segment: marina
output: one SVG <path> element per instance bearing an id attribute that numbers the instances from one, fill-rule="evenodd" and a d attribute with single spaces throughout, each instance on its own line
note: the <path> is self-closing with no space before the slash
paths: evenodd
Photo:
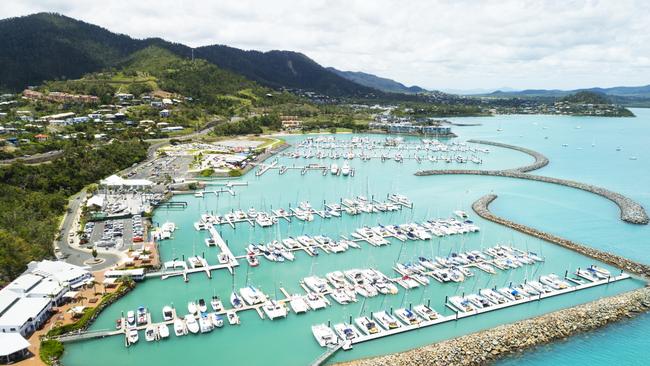
<path id="1" fill-rule="evenodd" d="M 452 176 L 423 179 L 412 174 L 426 166 L 407 158 L 402 164 L 384 164 L 379 158 L 362 162 L 356 157 L 348 162 L 356 168 L 355 179 L 329 179 L 331 164 L 341 166 L 346 160 L 322 160 L 317 163 L 328 168 L 327 177 L 314 171 L 304 174 L 264 174 L 249 182 L 247 189 L 236 195 L 204 193 L 203 197 L 181 196 L 174 199 L 188 202 L 185 209 L 158 207 L 153 220 L 159 226 L 171 221 L 178 227 L 168 238 L 157 242 L 162 263 L 180 261 L 186 262 L 189 282 L 182 281 L 184 268 L 162 270 L 138 285 L 137 289 L 106 310 L 89 330 L 115 332 L 115 320 L 128 310 L 144 305 L 151 310 L 151 326 L 166 323 L 160 310 L 166 305 L 175 307 L 179 318 L 185 320 L 187 302 L 205 299 L 209 314 L 216 313 L 224 320 L 224 327 L 202 332 L 200 315 L 195 315 L 198 332 L 176 337 L 172 322 L 167 323 L 170 335 L 157 341 L 146 342 L 147 325 L 139 328 L 139 341 L 124 352 L 126 333 L 69 343 L 64 361 L 74 365 L 84 358 L 79 349 L 90 346 L 105 354 L 114 353 L 113 360 L 143 361 L 154 347 L 160 356 L 167 358 L 178 352 L 197 354 L 214 342 L 224 342 L 233 348 L 219 353 L 220 362 L 259 364 L 263 360 L 293 365 L 317 363 L 321 356 L 326 364 L 404 350 L 471 332 L 591 301 L 596 298 L 637 288 L 640 282 L 633 278 L 566 292 L 495 311 L 483 311 L 468 316 L 454 308 L 450 300 L 453 296 L 470 297 L 484 289 L 500 289 L 511 284 L 538 281 L 543 274 L 563 274 L 572 267 L 569 277 L 586 279 L 575 275 L 576 263 L 592 263 L 618 274 L 616 269 L 559 247 L 511 230 L 472 214 L 471 204 L 487 192 L 515 188 L 506 181 L 494 179 L 482 184 L 487 177 L 463 177 L 462 181 Z M 395 289 L 377 282 L 386 295 L 373 286 L 378 295 L 366 297 L 354 290 L 354 299 L 345 288 L 335 288 L 328 276 L 335 280 L 339 270 L 347 283 L 352 284 L 345 272 L 355 270 L 378 270 Z M 466 152 L 483 158 L 481 169 L 506 169 L 530 164 L 531 156 L 497 146 L 490 146 L 488 159 L 482 156 L 485 152 Z M 374 340 L 348 344 L 353 347 L 346 352 L 342 341 L 338 350 L 323 349 L 310 333 L 310 326 L 328 323 L 337 340 L 351 326 L 359 339 Z M 401 326 L 387 332 L 377 321 L 378 332 L 395 336 L 371 338 L 360 329 L 355 319 L 365 315 L 374 322 L 373 314 L 384 311 Z M 424 225 L 431 220 L 463 222 L 463 210 L 481 231 L 438 236 Z M 341 198 L 374 197 L 378 202 L 395 204 L 403 209 L 348 214 Z M 273 225 L 263 226 L 251 217 L 236 223 L 208 224 L 203 215 L 220 216 L 240 210 L 247 214 L 250 207 L 268 214 Z M 213 239 L 210 228 L 217 232 L 238 264 L 211 270 L 211 278 L 200 267 L 192 268 L 188 258 L 201 257 L 211 266 L 221 266 L 218 255 L 223 252 Z M 485 252 L 495 246 L 512 248 L 515 257 L 534 252 L 543 260 L 513 268 Z M 422 305 L 428 305 L 442 318 L 451 319 L 434 326 L 418 326 L 419 332 L 411 332 L 412 313 L 422 323 Z M 300 209 L 300 202 L 310 202 L 315 212 L 334 211 L 340 206 L 340 215 L 327 218 L 311 211 L 312 221 L 298 219 L 293 209 Z M 439 267 L 436 258 L 449 259 L 470 255 L 479 250 L 486 259 L 464 264 L 458 262 Z M 434 276 L 434 269 L 449 269 L 455 267 L 464 275 L 464 281 L 440 280 Z M 238 291 L 251 285 L 269 300 L 250 305 Z M 273 350 L 300 347 L 304 352 L 289 361 Z M 277 155 L 263 163 L 278 160 L 278 166 L 304 165 L 294 158 Z M 384 192 L 399 192 L 411 202 L 405 206 L 388 199 Z M 247 250 L 251 244 L 274 248 L 267 258 L 262 251 L 251 256 Z M 218 313 L 210 309 L 210 300 L 216 294 L 225 307 Z M 246 354 L 250 341 L 258 344 L 265 357 Z M 234 290 L 246 305 L 236 310 L 229 301 Z M 292 237 L 300 247 L 290 251 L 283 242 Z M 294 260 L 284 257 L 274 241 L 280 242 Z M 386 180 L 368 178 L 387 168 Z M 321 293 L 315 292 L 323 279 L 331 289 Z M 471 320 L 462 327 L 452 326 L 458 312 L 458 321 Z M 450 187 L 468 187 L 460 193 L 450 193 Z M 400 152 L 404 157 L 417 153 L 414 148 Z M 421 139 L 405 138 L 409 143 L 422 144 Z M 305 137 L 287 139 L 293 146 Z M 461 169 L 462 164 L 454 161 L 448 167 Z M 164 271 L 174 276 L 160 281 Z M 386 154 L 400 153 L 398 149 L 386 149 Z M 432 270 L 423 265 L 430 261 L 436 265 Z M 338 135 L 336 141 L 353 137 Z M 284 260 L 276 260 L 277 249 Z M 578 220 L 582 217 L 569 210 Z M 384 141 L 384 136 L 371 139 Z M 468 276 L 461 268 L 474 274 Z M 275 196 L 266 195 L 273 189 Z M 203 222 L 199 230 L 194 225 Z M 567 280 L 572 287 L 579 285 Z"/>
<path id="2" fill-rule="evenodd" d="M 371 329 L 369 323 L 357 322 L 374 331 L 361 330 L 353 329 L 343 338 L 339 333 L 338 337 L 328 338 L 326 342 L 321 342 L 323 347 L 332 347 L 338 350 L 338 345 L 348 349 L 357 344 L 370 341 L 389 336 L 457 320 L 468 317 L 476 316 L 485 313 L 515 306 L 548 298 L 597 286 L 604 285 L 617 281 L 628 279 L 629 275 L 622 273 L 620 275 L 603 279 L 583 281 L 572 279 L 569 280 L 575 284 L 562 289 L 549 290 L 541 293 L 533 294 L 528 294 L 517 299 L 512 298 L 501 302 L 490 299 L 485 301 L 484 305 L 468 305 L 469 310 L 463 310 L 463 306 L 445 303 L 445 306 L 450 307 L 455 313 L 454 315 L 442 316 L 430 307 L 430 303 L 417 305 L 413 307 L 409 306 L 406 316 L 393 318 L 389 321 L 377 321 L 381 325 L 381 329 L 375 326 Z M 387 314 L 383 310 L 379 316 L 373 313 L 374 318 L 386 318 Z M 319 334 L 313 333 L 318 342 L 323 338 Z M 348 323 L 348 330 L 355 326 Z"/>

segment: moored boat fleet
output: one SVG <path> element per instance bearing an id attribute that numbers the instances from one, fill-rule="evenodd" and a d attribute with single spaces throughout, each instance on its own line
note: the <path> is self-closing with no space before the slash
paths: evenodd
<path id="1" fill-rule="evenodd" d="M 236 210 L 220 215 L 214 215 L 210 213 L 202 214 L 200 220 L 194 224 L 195 230 L 205 230 L 212 225 L 229 225 L 233 227 L 238 223 L 248 223 L 253 226 L 268 227 L 278 223 L 282 219 L 289 221 L 293 218 L 302 221 L 311 222 L 317 216 L 324 218 L 341 217 L 343 213 L 350 215 L 357 215 L 363 213 L 376 213 L 397 211 L 403 207 L 412 208 L 413 204 L 406 196 L 398 194 L 389 194 L 384 202 L 363 196 L 341 199 L 339 203 L 325 203 L 322 209 L 316 209 L 307 201 L 300 202 L 297 206 L 289 209 L 280 208 L 270 210 L 270 212 L 260 211 L 252 207 L 247 210 Z M 207 246 L 211 245 L 206 241 Z"/>
<path id="2" fill-rule="evenodd" d="M 336 323 L 332 327 L 323 323 L 312 326 L 311 331 L 318 344 L 322 347 L 336 347 L 344 344 L 344 349 L 348 349 L 354 344 L 450 321 L 524 303 L 571 292 L 629 278 L 629 275 L 622 273 L 615 277 L 606 269 L 593 265 L 583 269 L 576 270 L 572 278 L 568 274 L 563 278 L 553 273 L 541 276 L 535 280 L 529 280 L 519 284 L 512 284 L 508 286 L 482 289 L 474 293 L 446 298 L 444 305 L 452 311 L 453 315 L 444 315 L 430 306 L 430 301 L 424 304 L 393 309 L 372 312 L 368 315 L 362 315 L 349 322 Z"/>

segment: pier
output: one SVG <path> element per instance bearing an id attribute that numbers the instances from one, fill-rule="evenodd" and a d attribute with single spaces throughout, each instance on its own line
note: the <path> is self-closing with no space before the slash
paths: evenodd
<path id="1" fill-rule="evenodd" d="M 619 207 L 621 220 L 629 223 L 647 225 L 650 221 L 645 209 L 641 205 L 629 198 L 621 194 L 601 187 L 569 180 L 544 176 L 528 174 L 527 172 L 548 164 L 548 160 L 540 154 L 528 149 L 505 144 L 495 143 L 479 140 L 474 140 L 482 143 L 499 144 L 497 146 L 505 146 L 531 154 L 536 154 L 536 163 L 526 166 L 513 169 L 492 171 L 484 170 L 425 170 L 416 172 L 415 176 L 448 175 L 478 175 L 504 177 L 530 180 L 560 185 L 578 189 L 598 195 L 611 201 Z"/>
<path id="2" fill-rule="evenodd" d="M 551 292 L 507 302 L 466 312 L 457 311 L 454 315 L 442 316 L 432 320 L 424 320 L 414 325 L 403 324 L 397 328 L 388 330 L 384 329 L 377 333 L 373 334 L 363 334 L 350 340 L 353 345 L 389 336 L 419 329 L 439 324 L 458 320 L 501 309 L 513 307 L 518 305 L 537 301 L 556 296 L 574 292 L 623 280 L 630 278 L 629 274 L 621 273 L 620 275 L 602 280 L 589 282 L 584 283 L 559 290 L 555 290 Z"/>
<path id="3" fill-rule="evenodd" d="M 498 196 L 491 194 L 482 197 L 472 204 L 472 208 L 478 215 L 485 219 L 508 227 L 518 231 L 566 248 L 625 270 L 632 273 L 645 277 L 646 279 L 650 279 L 650 266 L 632 261 L 623 257 L 586 246 L 527 226 L 513 222 L 495 215 L 489 210 L 489 206 Z"/>
<path id="4" fill-rule="evenodd" d="M 484 140 L 473 139 L 466 142 L 487 145 L 510 149 L 525 153 L 533 157 L 536 161 L 532 164 L 512 169 L 511 170 L 520 172 L 524 173 L 536 170 L 541 168 L 549 164 L 549 159 L 544 155 L 536 151 L 522 147 L 517 146 L 503 143 Z"/>

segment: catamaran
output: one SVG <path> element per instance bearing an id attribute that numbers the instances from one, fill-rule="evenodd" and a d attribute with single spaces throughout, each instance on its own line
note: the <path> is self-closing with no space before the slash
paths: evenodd
<path id="1" fill-rule="evenodd" d="M 373 312 L 372 315 L 373 319 L 382 326 L 385 330 L 395 329 L 402 326 L 393 316 L 389 314 L 385 311 Z"/>
<path id="2" fill-rule="evenodd" d="M 359 331 L 355 327 L 350 324 L 346 323 L 339 323 L 334 325 L 334 329 L 337 334 L 341 340 L 345 341 L 347 340 L 351 340 L 355 338 L 360 337 Z"/>
<path id="3" fill-rule="evenodd" d="M 370 335 L 375 334 L 380 332 L 380 330 L 376 323 L 372 320 L 365 316 L 361 316 L 363 317 L 356 318 L 355 321 L 361 331 L 368 335 Z"/>
<path id="4" fill-rule="evenodd" d="M 314 336 L 318 343 L 321 347 L 332 346 L 337 344 L 337 338 L 334 332 L 328 327 L 324 324 L 320 324 L 312 326 L 312 332 Z"/>

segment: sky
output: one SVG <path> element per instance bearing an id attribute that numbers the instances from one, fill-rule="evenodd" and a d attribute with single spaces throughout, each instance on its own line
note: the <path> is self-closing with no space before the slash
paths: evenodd
<path id="1" fill-rule="evenodd" d="M 650 1 L 638 0 L 581 1 L 475 0 L 392 0 L 305 0 L 301 1 L 275 0 L 172 0 L 103 0 L 1 0 L 0 17 L 11 17 L 46 11 L 59 13 L 137 38 L 158 37 L 192 46 L 219 44 L 264 51 L 278 49 L 302 52 L 322 65 L 350 71 L 362 71 L 393 79 L 408 85 L 417 85 L 430 89 L 453 90 L 512 88 L 516 89 L 539 88 L 571 89 L 597 86 L 650 85 Z"/>

